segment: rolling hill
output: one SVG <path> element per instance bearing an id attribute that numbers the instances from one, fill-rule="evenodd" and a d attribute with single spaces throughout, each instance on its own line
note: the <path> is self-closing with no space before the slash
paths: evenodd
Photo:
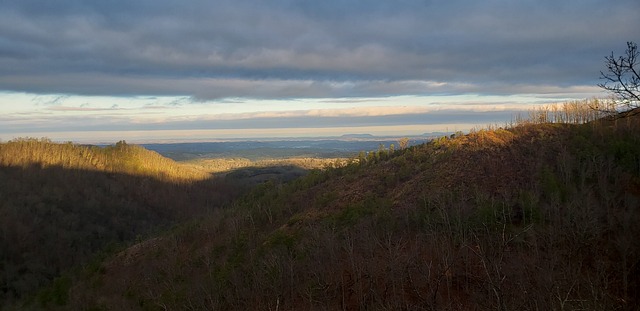
<path id="1" fill-rule="evenodd" d="M 180 164 L 140 147 L 123 142 L 103 148 L 70 144 L 57 144 L 44 139 L 20 139 L 0 144 L 0 307 L 31 296 L 71 269 L 87 263 L 99 253 L 107 249 L 117 249 L 130 242 L 177 223 L 206 213 L 230 200 L 238 191 L 229 184 L 211 178 L 208 174 Z"/>
<path id="2" fill-rule="evenodd" d="M 600 120 L 578 125 L 546 123 L 522 124 L 509 129 L 480 130 L 466 135 L 456 135 L 394 152 L 382 149 L 343 167 L 314 172 L 282 186 L 268 182 L 224 208 L 160 234 L 106 258 L 44 290 L 51 297 L 29 306 L 50 309 L 119 310 L 339 310 L 467 310 L 632 309 L 640 303 L 637 294 L 640 290 L 640 226 L 640 120 L 636 117 L 612 121 Z"/>

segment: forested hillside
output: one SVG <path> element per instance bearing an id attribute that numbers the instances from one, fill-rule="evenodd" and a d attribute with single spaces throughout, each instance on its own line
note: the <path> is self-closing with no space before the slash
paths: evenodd
<path id="1" fill-rule="evenodd" d="M 65 169 L 79 169 L 115 173 L 123 173 L 133 175 L 146 176 L 173 182 L 201 180 L 208 178 L 209 174 L 187 167 L 183 166 L 152 151 L 147 150 L 140 146 L 127 144 L 124 140 L 113 145 L 104 147 L 77 145 L 71 143 L 61 144 L 52 142 L 46 138 L 40 139 L 27 138 L 15 140 L 0 144 L 0 166 L 20 167 L 37 166 L 45 168 L 55 166 Z"/>
<path id="2" fill-rule="evenodd" d="M 109 247 L 113 249 L 176 223 L 206 213 L 231 199 L 237 193 L 233 188 L 210 178 L 208 174 L 186 167 L 140 147 L 120 142 L 114 146 L 100 147 L 53 143 L 45 139 L 21 139 L 0 144 L 0 309 L 16 300 L 31 297 L 57 277 L 58 286 L 68 281 L 62 277 L 70 268 L 85 264 L 99 252 Z M 44 302 L 54 299 L 46 292 L 41 292 L 38 299 Z"/>
<path id="3" fill-rule="evenodd" d="M 550 310 L 554 309 L 613 310 L 637 308 L 640 289 L 640 186 L 640 123 L 637 117 L 614 120 L 591 121 L 584 124 L 548 123 L 546 118 L 505 129 L 480 130 L 469 134 L 444 137 L 427 144 L 396 151 L 381 150 L 343 167 L 315 172 L 283 186 L 266 183 L 225 209 L 215 210 L 200 221 L 191 222 L 129 248 L 74 276 L 64 286 L 52 287 L 59 300 L 41 304 L 48 309 L 123 310 L 449 310 Z"/>

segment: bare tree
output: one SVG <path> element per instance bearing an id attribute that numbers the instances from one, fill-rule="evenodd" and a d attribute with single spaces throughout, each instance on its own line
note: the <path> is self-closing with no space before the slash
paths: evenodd
<path id="1" fill-rule="evenodd" d="M 409 138 L 405 137 L 398 139 L 398 143 L 401 150 L 403 150 L 407 148 L 409 144 L 410 141 Z"/>
<path id="2" fill-rule="evenodd" d="M 605 81 L 597 85 L 613 94 L 616 100 L 613 112 L 619 112 L 621 116 L 625 116 L 634 115 L 640 113 L 640 83 L 640 70 L 638 61 L 640 54 L 636 43 L 632 42 L 627 42 L 627 49 L 624 56 L 614 56 L 613 51 L 610 56 L 605 56 L 607 71 L 601 73 L 601 78 Z"/>

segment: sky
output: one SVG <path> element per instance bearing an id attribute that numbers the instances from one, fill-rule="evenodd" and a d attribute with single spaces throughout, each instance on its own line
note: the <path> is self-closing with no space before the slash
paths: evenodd
<path id="1" fill-rule="evenodd" d="M 606 55 L 623 54 L 627 41 L 640 42 L 640 0 L 489 0 L 483 1 L 461 0 L 434 1 L 426 0 L 328 0 L 322 1 L 262 0 L 138 0 L 4 0 L 0 2 L 0 141 L 21 137 L 48 137 L 54 140 L 83 142 L 189 140 L 211 140 L 233 138 L 338 136 L 343 134 L 414 135 L 435 131 L 455 131 L 508 122 L 517 113 L 542 104 L 606 96 L 597 86 Z"/>

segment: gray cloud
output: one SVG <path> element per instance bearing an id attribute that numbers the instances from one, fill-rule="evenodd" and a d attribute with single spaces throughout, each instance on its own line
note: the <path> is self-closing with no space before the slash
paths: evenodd
<path id="1" fill-rule="evenodd" d="M 568 88 L 596 84 L 606 54 L 623 48 L 626 41 L 638 41 L 640 2 L 633 0 L 518 1 L 492 0 L 479 2 L 458 0 L 443 2 L 411 0 L 395 1 L 277 1 L 261 2 L 244 0 L 210 1 L 199 0 L 185 1 L 95 1 L 63 0 L 57 1 L 9 0 L 0 3 L 0 90 L 42 93 L 63 93 L 89 95 L 177 95 L 203 99 L 235 97 L 269 98 L 384 96 L 437 93 L 510 93 L 512 88 L 535 90 L 552 86 Z"/>

